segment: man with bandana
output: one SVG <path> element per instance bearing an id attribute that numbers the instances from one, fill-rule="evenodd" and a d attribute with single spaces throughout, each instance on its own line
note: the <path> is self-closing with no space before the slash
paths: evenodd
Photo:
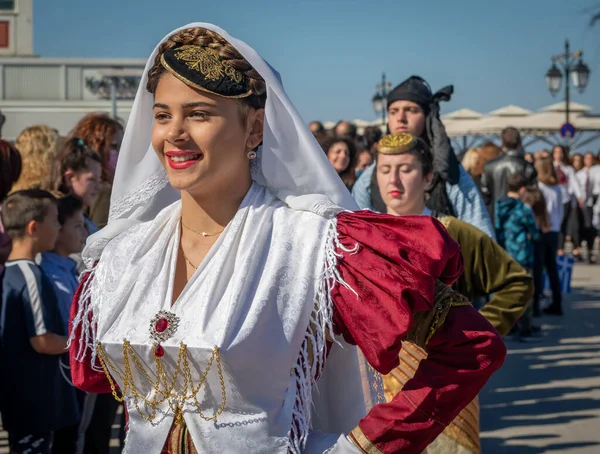
<path id="1" fill-rule="evenodd" d="M 428 190 L 427 206 L 434 211 L 454 216 L 478 228 L 493 238 L 494 229 L 482 196 L 471 177 L 462 167 L 456 157 L 439 115 L 439 101 L 449 101 L 453 92 L 453 86 L 446 87 L 434 94 L 426 81 L 418 76 L 411 76 L 392 90 L 387 98 L 388 120 L 388 128 L 391 133 L 406 132 L 423 139 L 432 148 L 434 160 L 434 178 Z M 353 188 L 353 195 L 361 208 L 386 213 L 386 208 L 380 194 L 375 177 L 373 164 L 363 172 Z"/>

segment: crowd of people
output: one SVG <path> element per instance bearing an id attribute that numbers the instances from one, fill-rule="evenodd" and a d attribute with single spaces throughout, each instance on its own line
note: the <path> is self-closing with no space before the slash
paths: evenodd
<path id="1" fill-rule="evenodd" d="M 597 198 L 600 193 L 600 153 L 571 154 L 567 146 L 557 145 L 551 150 L 543 149 L 533 153 L 524 153 L 523 158 L 536 166 L 547 168 L 549 173 L 545 179 L 543 187 L 554 186 L 558 185 L 560 189 L 560 202 L 562 206 L 562 216 L 560 207 L 554 207 L 550 216 L 556 218 L 560 218 L 560 228 L 551 230 L 559 233 L 557 251 L 559 255 L 564 254 L 565 242 L 572 242 L 572 254 L 576 260 L 582 261 L 581 246 L 586 245 L 589 252 L 585 259 L 590 263 L 596 263 L 595 250 L 595 243 L 600 225 L 600 205 Z M 470 174 L 485 194 L 486 189 L 482 188 L 481 181 L 486 163 L 502 154 L 502 149 L 493 143 L 488 142 L 480 147 L 469 149 L 462 158 L 463 166 Z M 553 160 L 554 171 L 546 164 Z"/>
<path id="2" fill-rule="evenodd" d="M 104 114 L 88 114 L 65 138 L 49 125 L 30 126 L 12 143 L 0 141 L 2 307 L 0 321 L 0 354 L 6 367 L 0 371 L 0 410 L 13 454 L 107 454 L 119 405 L 124 396 L 127 408 L 119 417 L 123 444 L 127 416 L 130 443 L 172 453 L 193 454 L 215 426 L 209 422 L 224 414 L 228 425 L 246 427 L 240 415 L 261 415 L 252 422 L 284 435 L 263 439 L 255 433 L 218 440 L 222 452 L 236 452 L 241 444 L 288 452 L 334 452 L 479 453 L 479 405 L 476 394 L 505 357 L 504 346 L 496 337 L 514 334 L 521 342 L 535 341 L 539 333 L 534 316 L 563 316 L 562 295 L 556 261 L 569 240 L 577 258 L 585 241 L 591 264 L 598 225 L 600 169 L 593 154 L 573 155 L 562 145 L 528 156 L 515 127 L 503 130 L 500 145 L 489 142 L 457 159 L 440 117 L 440 103 L 451 99 L 452 86 L 434 92 L 425 80 L 414 75 L 393 89 L 387 99 L 389 135 L 372 126 L 359 135 L 354 124 L 342 120 L 329 132 L 318 122 L 298 123 L 274 71 L 253 53 L 244 54 L 216 33 L 202 28 L 177 33 L 154 52 L 142 97 L 155 100 L 153 111 L 132 112 L 134 119 L 154 120 L 152 135 L 123 145 L 124 125 Z M 360 347 L 374 373 L 366 381 L 383 375 L 383 406 L 341 406 L 345 422 L 369 412 L 359 425 L 340 428 L 349 435 L 316 435 L 311 426 L 311 392 L 337 339 Z M 200 347 L 188 361 L 186 344 L 169 345 L 184 314 L 174 308 L 191 301 L 187 284 L 204 288 L 213 301 L 190 312 L 228 311 L 211 320 L 219 326 L 216 337 L 201 322 L 182 324 L 189 336 L 220 338 L 237 330 L 256 344 L 242 349 L 236 342 L 210 348 L 204 376 L 193 362 L 205 358 Z M 208 43 L 236 61 L 219 73 L 220 84 L 193 72 L 180 55 L 201 55 Z M 190 121 L 226 128 L 205 118 L 235 116 L 235 124 L 224 122 L 235 134 L 172 126 L 179 114 L 173 104 L 180 96 L 184 111 L 192 98 L 210 110 Z M 224 398 L 213 419 L 203 416 L 196 396 L 215 360 L 218 366 L 217 394 Z M 287 312 L 294 299 L 306 298 L 308 283 L 320 273 L 327 276 L 305 312 L 305 326 L 286 325 L 302 311 Z M 246 374 L 257 350 L 265 352 L 254 383 L 233 391 L 222 377 Z M 267 126 L 295 131 L 285 160 L 261 131 Z M 332 371 L 344 371 L 345 393 L 364 392 L 356 356 Z M 195 394 L 175 394 L 161 357 L 170 357 Z M 201 186 L 183 174 L 208 156 L 214 164 Z M 553 296 L 546 308 L 541 306 L 544 270 L 549 278 Z M 257 184 L 250 162 L 258 158 L 266 190 Z M 143 392 L 134 387 L 134 377 L 145 375 L 152 386 Z M 294 171 L 293 164 L 304 169 L 314 165 L 321 180 Z M 126 189 L 130 180 L 147 189 L 134 198 Z M 175 422 L 159 429 L 153 421 L 158 412 Z M 272 342 L 253 339 L 253 330 L 272 332 Z M 282 407 L 289 417 L 288 425 L 272 422 Z M 332 224 L 327 217 L 332 204 L 355 212 L 338 211 Z M 222 194 L 236 194 L 228 203 L 210 199 L 223 188 Z M 237 147 L 245 150 L 240 155 L 211 154 L 217 145 L 230 154 Z M 220 251 L 228 255 L 212 260 L 213 271 L 201 265 Z M 146 314 L 152 319 L 150 344 L 139 336 L 147 336 Z M 279 97 L 270 105 L 266 85 Z M 332 415 L 337 401 L 324 399 Z M 246 298 L 249 306 L 225 305 Z M 154 373 L 146 370 L 149 359 L 156 362 Z M 122 182 L 115 181 L 116 167 L 121 167 Z M 202 203 L 220 214 L 211 218 Z M 306 269 L 322 259 L 323 269 Z M 280 115 L 261 117 L 272 108 Z M 161 311 L 149 313 L 154 300 Z M 326 238 L 325 253 L 317 254 Z M 299 162 L 308 155 L 314 162 Z"/>
<path id="3" fill-rule="evenodd" d="M 12 374 L 0 373 L 3 390 L 0 396 L 0 407 L 4 427 L 9 433 L 14 452 L 24 452 L 33 445 L 42 452 L 53 439 L 53 452 L 66 454 L 72 452 L 107 453 L 118 405 L 110 394 L 100 395 L 86 394 L 74 389 L 69 372 L 69 359 L 66 351 L 71 304 L 84 266 L 80 256 L 87 237 L 107 225 L 112 182 L 124 125 L 105 114 L 91 114 L 82 118 L 67 137 L 61 137 L 56 130 L 47 125 L 37 125 L 26 128 L 13 143 L 0 141 L 1 192 L 2 208 L 0 268 L 2 279 L 2 300 L 0 324 L 0 352 L 13 360 Z M 29 437 L 32 433 L 45 435 L 49 418 L 56 429 L 53 436 Z M 22 393 L 27 393 L 31 398 L 21 400 Z"/>
<path id="4" fill-rule="evenodd" d="M 567 146 L 557 145 L 551 150 L 542 149 L 534 153 L 525 153 L 518 129 L 509 127 L 502 132 L 500 145 L 489 142 L 465 152 L 461 160 L 462 167 L 471 177 L 494 224 L 492 232 L 483 216 L 469 222 L 491 235 L 521 263 L 534 277 L 536 289 L 531 310 L 536 317 L 542 314 L 540 302 L 544 295 L 544 272 L 547 276 L 553 296 L 545 313 L 562 314 L 562 290 L 557 268 L 557 258 L 567 253 L 577 260 L 595 264 L 600 222 L 600 153 L 571 154 Z M 376 127 L 366 129 L 363 136 L 358 136 L 354 126 L 341 120 L 332 130 L 326 131 L 320 122 L 311 123 L 311 129 L 332 164 L 362 207 L 382 212 L 389 212 L 388 208 L 373 201 L 370 194 L 374 187 L 374 178 L 360 178 L 364 171 L 374 164 L 382 131 Z M 523 240 L 513 244 L 505 244 L 505 230 L 517 228 L 508 218 L 518 218 L 520 231 L 531 241 L 523 248 Z M 410 112 L 403 121 L 407 126 L 394 129 L 398 131 L 411 130 Z M 454 214 L 451 206 L 446 205 L 440 212 Z M 528 323 L 527 336 L 538 327 Z M 409 110 L 416 108 L 424 113 L 426 106 L 409 106 Z M 359 159 L 356 149 L 366 155 Z M 427 197 L 431 198 L 431 188 L 427 188 Z M 392 116 L 389 127 L 392 131 L 394 120 Z M 527 205 L 525 210 L 517 198 Z M 572 246 L 566 251 L 564 246 L 568 243 Z M 582 245 L 588 251 L 582 255 Z M 515 217 L 515 210 L 521 214 Z"/>

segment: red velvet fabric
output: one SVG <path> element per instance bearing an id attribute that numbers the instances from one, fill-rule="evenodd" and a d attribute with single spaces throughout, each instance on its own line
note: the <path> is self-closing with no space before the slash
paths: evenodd
<path id="1" fill-rule="evenodd" d="M 433 306 L 435 278 L 451 285 L 462 273 L 462 260 L 458 246 L 438 221 L 430 217 L 395 217 L 364 212 L 340 214 L 338 218 L 339 239 L 346 249 L 359 243 L 359 251 L 354 254 L 338 250 L 341 255 L 338 270 L 346 283 L 358 293 L 358 297 L 341 284 L 336 287 L 334 294 L 336 310 L 335 330 L 351 342 L 357 344 L 375 369 L 385 374 L 398 365 L 401 344 L 412 324 L 412 313 L 427 310 Z M 492 374 L 503 362 L 506 352 L 502 339 L 486 319 L 473 308 L 466 306 L 451 309 L 444 323 L 427 345 L 428 358 L 422 361 L 414 377 L 391 402 L 375 406 L 359 425 L 366 437 L 383 453 L 420 454 L 476 395 Z"/>
<path id="2" fill-rule="evenodd" d="M 375 369 L 387 375 L 399 362 L 398 352 L 412 324 L 412 313 L 430 310 L 434 301 L 434 288 L 436 279 L 450 285 L 462 274 L 462 257 L 458 244 L 451 238 L 442 224 L 432 217 L 422 216 L 401 217 L 377 214 L 366 210 L 354 213 L 341 213 L 338 217 L 338 237 L 343 246 L 351 249 L 358 243 L 358 250 L 355 254 L 337 250 L 343 255 L 338 268 L 341 276 L 351 289 L 344 286 L 336 286 L 333 296 L 337 312 L 334 322 L 337 334 L 342 334 L 347 342 L 359 345 L 366 358 Z"/>
<path id="3" fill-rule="evenodd" d="M 69 351 L 72 381 L 75 387 L 87 392 L 99 394 L 110 393 L 111 391 L 110 385 L 104 372 L 98 372 L 91 368 L 91 359 L 88 351 L 86 357 L 81 361 L 76 360 L 79 348 L 79 339 L 81 336 L 81 324 L 74 333 L 74 339 L 71 344 Z M 78 311 L 81 301 L 81 294 L 86 285 L 91 278 L 91 274 L 87 273 L 82 278 L 74 297 L 70 315 L 70 333 L 73 329 L 72 322 Z"/>

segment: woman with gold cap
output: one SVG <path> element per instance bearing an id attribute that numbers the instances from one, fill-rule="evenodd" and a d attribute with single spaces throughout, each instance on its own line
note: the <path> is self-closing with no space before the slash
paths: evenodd
<path id="1" fill-rule="evenodd" d="M 426 142 L 407 133 L 401 133 L 386 136 L 379 142 L 375 175 L 387 213 L 397 216 L 434 216 L 442 223 L 450 235 L 461 247 L 464 265 L 464 272 L 452 287 L 472 301 L 477 298 L 490 297 L 480 311 L 501 335 L 507 335 L 524 311 L 533 296 L 533 280 L 526 270 L 487 234 L 465 222 L 447 214 L 433 211 L 426 206 L 425 195 L 433 176 L 433 157 Z M 426 454 L 480 454 L 479 431 L 479 403 L 476 399 L 467 405 L 439 437 L 426 449 Z M 430 353 L 430 345 L 404 341 L 399 357 L 400 363 L 384 379 L 386 398 L 391 401 L 410 384 L 412 377 L 420 371 L 420 364 Z"/>
<path id="2" fill-rule="evenodd" d="M 159 44 L 150 58 L 130 116 L 116 170 L 108 226 L 90 238 L 83 255 L 88 267 L 73 304 L 70 352 L 74 384 L 91 392 L 111 391 L 117 399 L 124 400 L 129 415 L 126 453 L 301 453 L 420 452 L 478 391 L 502 362 L 506 351 L 502 340 L 483 317 L 448 288 L 462 271 L 460 251 L 437 221 L 425 218 L 397 218 L 365 212 L 351 212 L 357 207 L 285 93 L 279 75 L 251 47 L 212 24 L 195 23 L 174 31 Z M 408 337 L 429 338 L 430 356 L 407 390 L 391 403 L 383 403 L 381 376 L 396 366 L 401 342 Z"/>

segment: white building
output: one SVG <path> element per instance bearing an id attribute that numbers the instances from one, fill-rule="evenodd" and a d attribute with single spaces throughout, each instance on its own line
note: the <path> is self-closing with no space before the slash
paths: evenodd
<path id="1" fill-rule="evenodd" d="M 44 58 L 33 54 L 33 0 L 0 0 L 0 110 L 6 118 L 1 137 L 12 141 L 25 127 L 36 124 L 46 124 L 59 130 L 65 136 L 85 114 L 93 112 L 106 112 L 117 116 L 124 121 L 128 118 L 138 84 L 146 62 L 144 59 Z"/>

